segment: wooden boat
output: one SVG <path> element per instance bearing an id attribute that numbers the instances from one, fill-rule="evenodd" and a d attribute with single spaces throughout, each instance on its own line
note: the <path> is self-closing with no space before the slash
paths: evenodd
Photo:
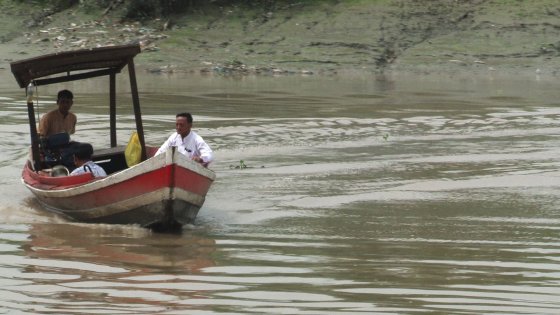
<path id="1" fill-rule="evenodd" d="M 52 177 L 41 159 L 41 145 L 37 134 L 33 100 L 28 98 L 27 105 L 31 138 L 31 157 L 24 166 L 21 179 L 45 208 L 81 222 L 88 222 L 118 224 L 134 224 L 157 229 L 173 229 L 193 222 L 215 177 L 214 172 L 192 161 L 172 147 L 163 154 L 154 156 L 157 148 L 146 146 L 145 142 L 133 59 L 140 51 L 139 45 L 122 45 L 64 52 L 18 61 L 11 63 L 11 69 L 20 87 L 37 86 L 103 76 L 109 76 L 109 103 L 110 147 L 95 150 L 93 160 L 105 169 L 108 176 L 95 179 L 90 173 L 72 176 Z M 128 69 L 137 133 L 141 148 L 141 162 L 128 168 L 125 157 L 125 146 L 117 146 L 116 127 L 116 75 L 127 65 Z"/>

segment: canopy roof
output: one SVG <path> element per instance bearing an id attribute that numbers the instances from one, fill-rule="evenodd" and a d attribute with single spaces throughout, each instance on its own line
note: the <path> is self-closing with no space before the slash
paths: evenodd
<path id="1" fill-rule="evenodd" d="M 11 63 L 11 70 L 15 77 L 20 87 L 26 87 L 31 81 L 35 81 L 35 85 L 44 85 L 54 83 L 70 81 L 118 73 L 136 55 L 141 52 L 139 44 L 132 44 L 128 45 L 115 46 L 69 51 L 45 55 L 18 61 Z M 64 75 L 42 79 L 41 78 L 61 73 L 67 73 Z M 69 74 L 73 71 L 84 71 L 76 74 Z"/>

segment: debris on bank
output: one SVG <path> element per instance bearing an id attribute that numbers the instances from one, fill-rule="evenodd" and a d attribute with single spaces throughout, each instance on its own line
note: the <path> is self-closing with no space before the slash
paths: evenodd
<path id="1" fill-rule="evenodd" d="M 56 52 L 71 49 L 83 49 L 134 43 L 139 43 L 143 52 L 154 52 L 159 51 L 158 41 L 168 38 L 169 36 L 155 29 L 142 26 L 139 22 L 128 24 L 115 23 L 111 24 L 98 21 L 90 21 L 79 24 L 71 22 L 66 26 L 61 26 L 42 28 L 24 34 L 26 44 L 41 48 L 45 52 L 52 51 Z M 293 70 L 283 69 L 276 66 L 250 66 L 238 60 L 233 60 L 221 63 L 203 62 L 199 72 L 223 75 L 248 75 L 252 74 L 269 75 L 313 75 L 314 71 L 306 70 Z M 169 64 L 146 69 L 148 72 L 161 74 L 181 72 L 181 66 Z"/>
<path id="2" fill-rule="evenodd" d="M 35 31 L 25 33 L 26 43 L 32 45 L 42 47 L 45 51 L 54 50 L 55 52 L 67 50 L 72 48 L 77 49 L 81 49 L 134 43 L 138 43 L 143 51 L 158 51 L 157 42 L 168 37 L 155 29 L 144 27 L 139 23 L 125 24 L 108 24 L 98 21 L 91 21 L 79 24 L 71 23 L 63 27 L 52 27 L 39 29 Z"/>
<path id="3" fill-rule="evenodd" d="M 205 67 L 200 72 L 207 73 L 214 73 L 222 75 L 249 74 L 283 75 L 310 75 L 315 74 L 309 70 L 303 70 L 293 71 L 295 70 L 282 69 L 275 66 L 249 66 L 238 60 L 234 60 L 222 64 L 218 64 L 214 65 L 210 62 L 204 62 Z"/>

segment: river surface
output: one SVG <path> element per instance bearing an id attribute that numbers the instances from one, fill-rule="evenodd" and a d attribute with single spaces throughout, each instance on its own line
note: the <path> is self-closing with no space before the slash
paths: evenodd
<path id="1" fill-rule="evenodd" d="M 465 314 L 558 314 L 560 307 L 560 96 L 557 80 L 533 78 L 381 77 L 372 75 L 251 77 L 232 77 L 188 75 L 154 76 L 142 73 L 138 79 L 147 143 L 160 145 L 174 129 L 174 115 L 182 110 L 194 113 L 194 128 L 214 149 L 217 161 L 210 166 L 218 176 L 194 225 L 184 227 L 182 234 L 158 234 L 138 227 L 73 223 L 41 209 L 19 180 L 29 143 L 26 107 L 23 95 L 6 68 L 0 74 L 0 314 Z M 75 91 L 74 111 L 80 120 L 73 140 L 92 142 L 95 148 L 109 144 L 107 80 L 97 79 L 79 83 L 39 88 L 39 112 L 54 108 L 54 94 L 63 87 Z M 119 79 L 118 144 L 126 143 L 134 126 L 126 80 Z"/>

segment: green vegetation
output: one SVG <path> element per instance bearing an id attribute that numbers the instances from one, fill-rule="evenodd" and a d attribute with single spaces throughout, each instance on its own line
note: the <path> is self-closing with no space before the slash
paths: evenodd
<path id="1" fill-rule="evenodd" d="M 249 167 L 245 164 L 243 160 L 240 160 L 239 163 L 239 165 L 229 165 L 230 169 L 245 169 Z"/>

